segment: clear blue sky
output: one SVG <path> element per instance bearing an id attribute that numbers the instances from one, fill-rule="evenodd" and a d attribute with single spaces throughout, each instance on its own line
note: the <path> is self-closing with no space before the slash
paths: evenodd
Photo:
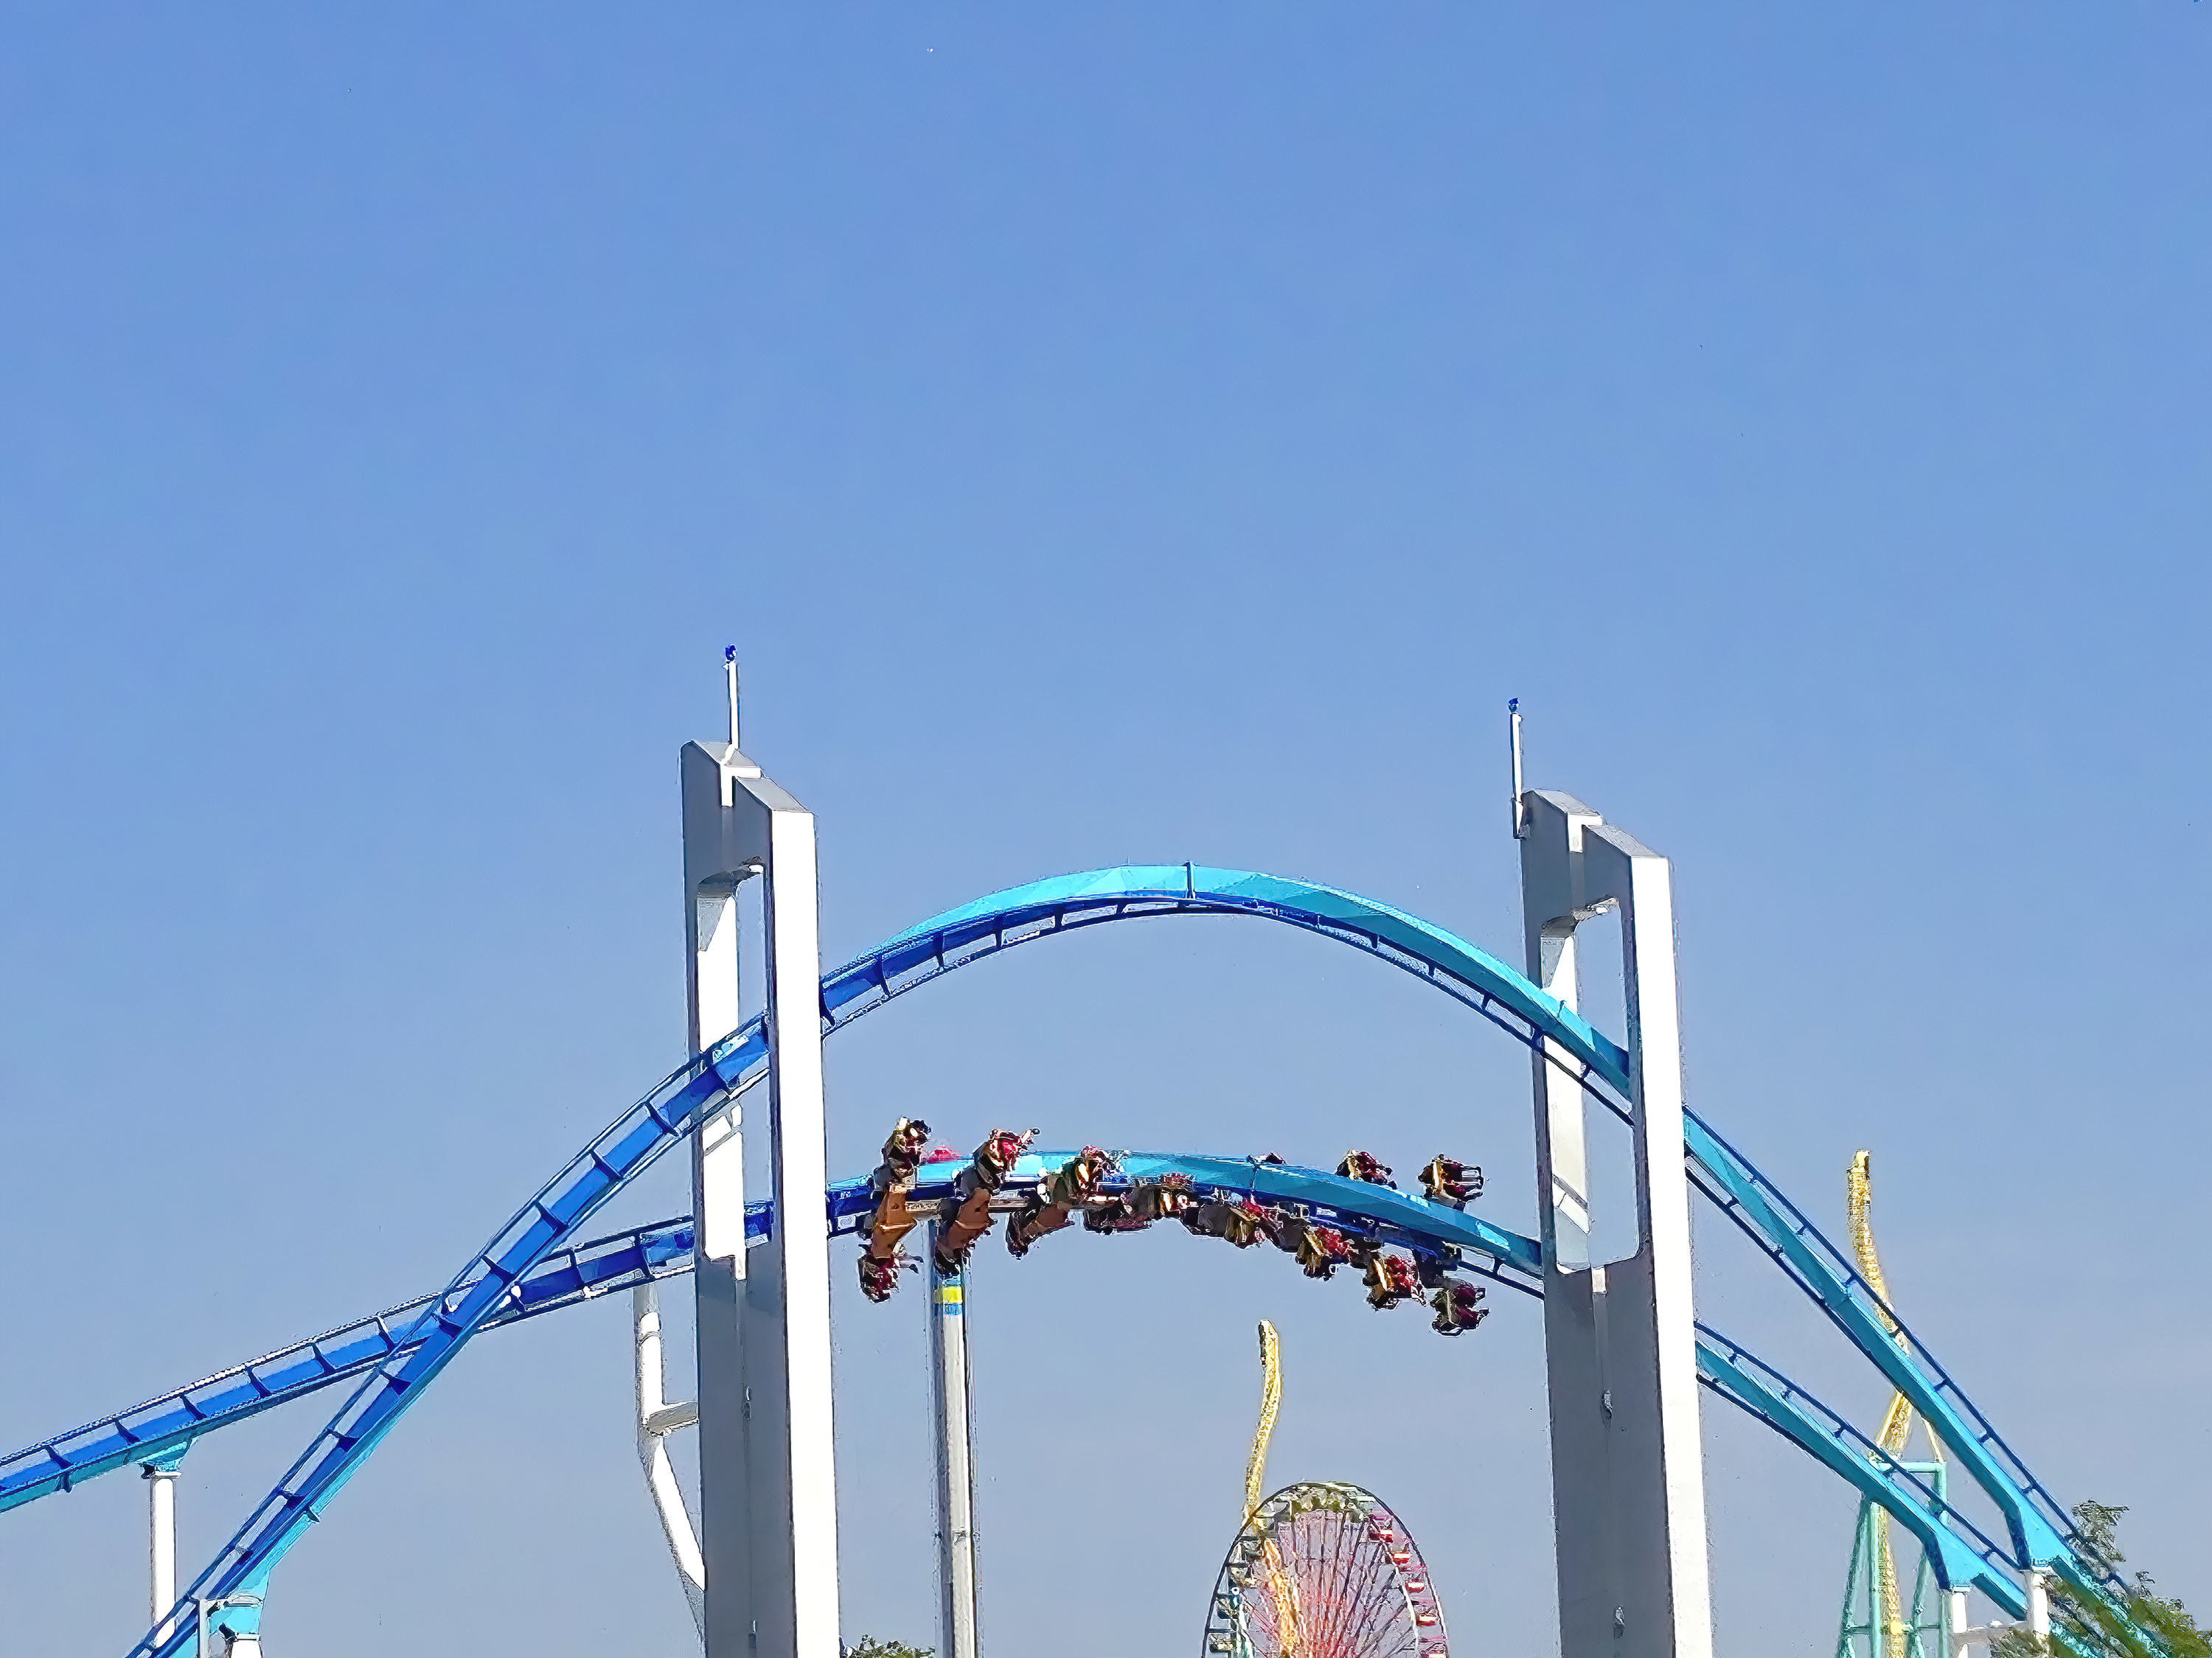
<path id="1" fill-rule="evenodd" d="M 1121 859 L 1201 859 L 1348 884 L 1514 951 L 1500 708 L 1526 700 L 1534 784 L 1573 790 L 1676 860 L 1691 1097 L 1832 1221 L 1851 1151 L 1875 1150 L 1879 1224 L 1897 1297 L 2058 1493 L 2132 1505 L 2122 1537 L 2166 1587 L 2212 1603 L 2212 1322 L 2201 1277 L 2206 879 L 2212 11 L 2188 3 L 1564 7 L 1498 3 L 572 8 L 12 8 L 0 22 L 0 1440 L 11 1445 L 439 1282 L 582 1139 L 681 1056 L 675 750 L 717 729 L 720 647 L 744 652 L 750 746 L 821 818 L 824 951 L 838 959 L 941 907 L 1031 876 Z M 1275 1473 L 1370 1483 L 1413 1521 L 1467 1650 L 1544 1653 L 1553 1639 L 1537 1321 L 1518 1305 L 1455 1345 L 1265 1260 L 1180 1239 L 1075 1237 L 978 1273 L 987 1637 L 998 1655 L 1188 1650 L 1235 1515 L 1261 1315 L 1283 1325 L 1291 1376 Z M 1024 951 L 875 1017 L 832 1048 L 833 1163 L 861 1170 L 894 1116 L 919 1111 L 964 1145 L 1003 1122 L 1064 1142 L 1483 1161 L 1501 1223 L 1532 1214 L 1525 1066 L 1502 1037 L 1370 963 L 1256 926 L 1163 924 Z M 624 1313 L 607 1304 L 474 1347 L 278 1576 L 270 1655 L 683 1654 L 691 1637 L 631 1459 Z M 920 1307 L 839 1301 L 847 1630 L 932 1639 Z M 1852 1515 L 1841 1487 L 1707 1407 L 1721 1650 L 1826 1653 Z M 0 1520 L 8 1647 L 118 1653 L 143 1627 L 142 1489 L 121 1476 Z M 1884 1395 L 1710 1227 L 1705 1306 L 1870 1422 Z M 323 1419 L 313 1406 L 194 1452 L 182 1491 L 191 1569 Z M 680 1209 L 672 1167 L 623 1216 Z"/>

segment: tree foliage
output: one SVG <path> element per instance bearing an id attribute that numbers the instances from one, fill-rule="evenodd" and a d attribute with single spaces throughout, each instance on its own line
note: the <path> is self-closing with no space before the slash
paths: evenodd
<path id="1" fill-rule="evenodd" d="M 934 1649 L 917 1647 L 896 1642 L 887 1642 L 872 1636 L 863 1636 L 854 1643 L 840 1645 L 843 1658 L 934 1658 Z"/>
<path id="2" fill-rule="evenodd" d="M 2139 1570 L 2118 1592 L 2086 1594 L 2056 1578 L 2049 1585 L 2054 1643 L 2045 1643 L 2024 1629 L 2008 1631 L 1991 1643 L 1991 1658 L 2050 1658 L 2051 1645 L 2059 1645 L 2091 1658 L 2212 1658 L 2212 1631 L 2201 1629 L 2178 1599 L 2156 1595 L 2150 1575 Z M 2126 1508 L 2085 1501 L 2073 1509 L 2082 1553 L 2099 1573 L 2118 1576 L 2126 1558 L 2117 1542 L 2117 1526 Z"/>

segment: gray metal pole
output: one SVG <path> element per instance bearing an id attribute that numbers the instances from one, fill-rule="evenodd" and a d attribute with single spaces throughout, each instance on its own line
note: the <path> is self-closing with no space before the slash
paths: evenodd
<path id="1" fill-rule="evenodd" d="M 974 1485 L 966 1320 L 965 1276 L 948 1279 L 939 1276 L 933 1266 L 928 1269 L 932 1289 L 929 1307 L 940 1595 L 940 1658 L 980 1658 L 973 1499 Z M 930 1254 L 934 1254 L 939 1226 L 933 1221 L 930 1227 Z"/>

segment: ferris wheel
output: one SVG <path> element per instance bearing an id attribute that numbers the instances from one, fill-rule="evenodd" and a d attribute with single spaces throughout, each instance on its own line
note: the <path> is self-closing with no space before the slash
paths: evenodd
<path id="1" fill-rule="evenodd" d="M 1267 1447 L 1280 1409 L 1282 1373 L 1279 1336 L 1272 1323 L 1262 1320 L 1258 1327 L 1263 1376 L 1261 1406 L 1246 1472 L 1243 1524 L 1228 1552 L 1214 1587 L 1206 1628 L 1204 1658 L 1449 1658 L 1442 1610 L 1427 1569 L 1407 1527 L 1379 1498 L 1360 1486 L 1336 1480 L 1291 1485 L 1262 1499 Z"/>
<path id="2" fill-rule="evenodd" d="M 1377 1497 L 1358 1486 L 1333 1480 L 1285 1486 L 1260 1504 L 1232 1544 L 1217 1579 L 1205 1638 L 1207 1658 L 1449 1658 L 1442 1610 L 1418 1548 L 1402 1523 Z"/>

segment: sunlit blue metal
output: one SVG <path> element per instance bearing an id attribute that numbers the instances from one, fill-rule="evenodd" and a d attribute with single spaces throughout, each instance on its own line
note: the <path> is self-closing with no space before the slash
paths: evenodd
<path id="1" fill-rule="evenodd" d="M 1980 1588 L 2017 1616 L 2025 1602 L 2002 1570 L 2002 1555 L 1920 1479 L 1790 1380 L 1717 1332 L 1700 1327 L 1699 1363 L 1709 1386 L 1821 1460 L 1894 1515 L 1930 1549 L 1946 1587 Z M 1293 1203 L 1334 1224 L 1372 1231 L 1387 1242 L 1433 1256 L 1449 1248 L 1489 1254 L 1504 1272 L 1492 1274 L 1527 1294 L 1541 1295 L 1538 1243 L 1427 1200 L 1309 1169 L 1243 1158 L 1124 1152 L 1117 1183 L 1180 1175 L 1200 1197 L 1220 1195 Z M 386 1332 L 429 1302 L 424 1297 L 270 1354 L 106 1421 L 112 1425 L 191 1396 L 201 1404 L 192 1435 L 210 1433 L 342 1381 L 381 1355 L 361 1351 L 362 1330 Z M 501 1327 L 690 1268 L 692 1236 L 689 1218 L 679 1218 L 584 1243 L 545 1263 L 483 1327 Z M 837 1181 L 825 1192 L 825 1207 L 836 1233 L 853 1233 L 874 1201 L 868 1179 Z M 70 1458 L 70 1483 L 155 1458 L 151 1438 L 143 1435 L 118 1450 Z M 952 1193 L 965 1163 L 929 1164 L 913 1193 L 916 1201 L 939 1200 Z M 1074 1153 L 1063 1151 L 1033 1153 L 1011 1171 L 1015 1185 L 1034 1181 Z M 764 1236 L 771 1223 L 769 1205 L 748 1206 L 748 1236 Z M 11 1486 L 11 1506 L 58 1488 L 50 1480 Z M 1973 1534 L 1978 1548 L 1949 1536 L 1937 1515 Z M 256 1386 L 232 1386 L 211 1399 L 209 1389 L 251 1371 Z M 238 1609 L 231 1626 L 245 1631 L 250 1609 Z M 50 1442 L 75 1443 L 87 1430 Z"/>
<path id="2" fill-rule="evenodd" d="M 945 972 L 1022 943 L 1109 921 L 1163 914 L 1247 914 L 1283 922 L 1357 945 L 1467 1003 L 1525 1042 L 1551 1038 L 1553 1054 L 1619 1110 L 1629 1090 L 1626 1052 L 1496 958 L 1419 918 L 1335 889 L 1267 875 L 1188 865 L 1125 866 L 1032 883 L 938 915 L 823 979 L 822 1015 L 833 1029 Z M 524 1278 L 566 1242 L 604 1202 L 685 1133 L 699 1113 L 760 1076 L 766 1038 L 757 1018 L 672 1075 L 557 1174 L 428 1307 L 404 1345 L 380 1363 L 187 1593 L 215 1596 L 258 1586 L 412 1402 Z M 1840 1303 L 1854 1307 L 1849 1279 L 1834 1278 L 1715 1141 L 1692 1148 L 1701 1165 L 1710 1153 L 1723 1165 L 1710 1171 L 1769 1240 L 1801 1266 L 1800 1284 L 1830 1305 L 1821 1283 L 1840 1287 Z M 1971 1437 L 1976 1477 L 2005 1511 L 2021 1559 L 2054 1563 L 2072 1576 L 2082 1570 L 2033 1502 L 2023 1496 L 1982 1442 Z M 1855 1344 L 1880 1364 L 1898 1349 L 1882 1335 L 1865 1336 L 1859 1320 L 1838 1318 Z M 171 1658 L 193 1643 L 189 1631 L 166 1642 L 142 1641 L 131 1658 Z M 1946 1406 L 1937 1419 L 1959 1425 Z"/>
<path id="3" fill-rule="evenodd" d="M 1699 1365 L 1710 1387 L 1808 1451 L 1893 1514 L 1930 1549 L 1946 1587 L 1980 1588 L 2018 1616 L 2025 1600 L 2002 1570 L 2002 1554 L 1923 1480 L 1785 1376 L 1717 1332 L 1699 1327 Z M 1474 1250 L 1504 1270 L 1491 1274 L 1527 1294 L 1541 1295 L 1538 1243 L 1425 1199 L 1313 1169 L 1250 1159 L 1155 1153 L 1121 1153 L 1116 1184 L 1178 1175 L 1200 1196 L 1245 1197 L 1300 1206 L 1308 1214 L 1434 1258 L 1448 1249 Z M 516 1322 L 690 1268 L 691 1240 L 690 1218 L 680 1218 L 580 1244 L 534 1272 L 484 1328 Z M 177 1391 L 155 1405 L 198 1394 L 204 1408 L 192 1432 L 209 1434 L 333 1384 L 373 1361 L 356 1349 L 362 1329 L 386 1330 L 429 1300 L 425 1297 L 220 1374 L 216 1383 L 252 1371 L 264 1392 L 236 1386 L 210 1404 L 206 1382 Z M 868 1179 L 835 1182 L 825 1193 L 825 1209 L 837 1234 L 853 1233 L 874 1201 Z M 118 1454 L 72 1459 L 71 1483 L 151 1457 L 143 1436 Z M 926 1203 L 952 1195 L 965 1160 L 927 1165 L 913 1199 Z M 1074 1153 L 1059 1150 L 1026 1156 L 1010 1174 L 1015 1186 L 1034 1182 Z M 764 1236 L 772 1221 L 769 1205 L 749 1206 L 747 1235 Z M 15 1486 L 19 1504 L 56 1486 Z M 1944 1530 L 1943 1518 L 1973 1537 L 1972 1546 Z M 239 1609 L 231 1626 L 250 1628 L 249 1609 Z M 108 1420 L 132 1418 L 149 1406 Z"/>
<path id="4" fill-rule="evenodd" d="M 1541 1295 L 1538 1243 L 1426 1199 L 1312 1169 L 1249 1159 L 1158 1153 L 1120 1153 L 1118 1183 L 1181 1175 L 1199 1196 L 1247 1197 L 1299 1206 L 1310 1215 L 1433 1258 L 1451 1248 L 1488 1255 L 1500 1270 L 1491 1274 L 1528 1294 Z M 1937 1558 L 1946 1586 L 1980 1588 L 2018 1615 L 2020 1590 L 2002 1575 L 2002 1553 L 1954 1511 L 1949 1521 L 1974 1535 L 1978 1548 L 1950 1536 L 1937 1517 L 1947 1509 L 1933 1489 L 1784 1376 L 1713 1330 L 1699 1329 L 1699 1362 L 1710 1386 L 1815 1455 L 1899 1518 Z M 377 1339 L 428 1303 L 426 1297 L 288 1347 L 95 1425 L 112 1427 L 187 1398 L 198 1404 L 192 1436 L 210 1433 L 342 1381 L 383 1355 Z M 583 1243 L 544 1263 L 483 1327 L 499 1327 L 690 1268 L 692 1229 L 685 1217 Z M 70 1456 L 70 1484 L 155 1458 L 154 1438 L 141 1429 L 137 1438 L 94 1455 Z M 851 1234 L 873 1204 L 870 1181 L 863 1178 L 835 1182 L 824 1194 L 834 1231 Z M 952 1194 L 965 1161 L 927 1164 L 914 1191 L 915 1201 L 934 1201 Z M 1011 1172 L 1016 1186 L 1035 1181 L 1074 1153 L 1064 1151 L 1032 1153 Z M 9 1486 L 10 1507 L 60 1487 L 52 1478 Z M 764 1236 L 771 1222 L 769 1205 L 749 1206 L 747 1235 Z M 49 1443 L 81 1445 L 86 1429 Z M 27 1452 L 0 1464 L 9 1467 L 30 1460 Z M 246 1608 L 232 1623 L 246 1628 Z"/>
<path id="5" fill-rule="evenodd" d="M 170 1655 L 193 1649 L 198 1634 L 182 1612 L 191 1599 L 260 1593 L 272 1568 L 364 1461 L 406 1409 L 520 1283 L 566 1242 L 605 1200 L 682 1136 L 702 1105 L 727 1096 L 704 1055 L 679 1069 L 605 1130 L 557 1174 L 425 1309 L 398 1349 L 368 1372 L 337 1414 L 185 1594 L 166 1641 L 149 1632 L 132 1653 Z"/>
<path id="6" fill-rule="evenodd" d="M 1034 926 L 1063 930 L 1094 910 L 1149 913 L 1200 911 L 1258 915 L 1358 941 L 1420 977 L 1448 979 L 1528 1027 L 1553 1038 L 1618 1088 L 1628 1088 L 1628 1054 L 1584 1020 L 1487 952 L 1419 918 L 1341 890 L 1262 873 L 1184 864 L 1121 866 L 1042 880 L 996 893 L 941 914 L 893 938 L 866 959 L 890 980 L 969 949 L 987 938 L 1003 939 Z M 824 987 L 825 1013 L 833 1014 L 847 996 L 841 973 Z"/>
<path id="7" fill-rule="evenodd" d="M 2074 1521 L 1903 1319 L 1866 1283 L 1853 1260 L 1749 1161 L 1694 1113 L 1686 1113 L 1686 1140 L 1702 1191 L 1810 1297 L 1815 1300 L 1862 1351 L 1869 1326 L 1864 1309 L 1878 1309 L 1903 1337 L 1907 1360 L 1923 1374 L 1923 1384 L 1948 1402 L 1963 1430 L 1995 1465 L 1997 1476 L 2014 1488 L 2012 1497 L 1996 1498 L 2008 1515 L 2014 1504 L 2040 1516 L 2044 1527 L 2063 1540 L 2063 1547 L 2038 1564 L 2049 1564 L 2083 1588 L 2100 1580 L 2108 1590 L 2123 1587 L 2117 1575 L 2097 1579 L 2088 1570 Z M 1839 1291 L 1863 1310 L 1849 1322 L 1836 1316 L 1834 1305 Z M 1885 1369 L 1899 1345 L 1894 1339 L 1867 1354 Z M 1750 1193 L 1758 1201 L 1741 1201 L 1738 1192 Z"/>
<path id="8" fill-rule="evenodd" d="M 1379 1229 L 1383 1242 L 1428 1252 L 1442 1246 L 1473 1251 L 1540 1283 L 1542 1266 L 1539 1242 L 1494 1225 L 1452 1206 L 1389 1187 L 1353 1181 L 1314 1169 L 1259 1160 L 1151 1153 L 1122 1154 L 1119 1159 L 1122 1175 L 1132 1180 L 1152 1180 L 1179 1174 L 1203 1193 L 1243 1195 L 1273 1205 L 1296 1204 L 1327 1218 L 1334 1214 L 1359 1227 Z"/>
<path id="9" fill-rule="evenodd" d="M 102 1474 L 180 1452 L 197 1438 L 321 1390 L 414 1346 L 407 1335 L 434 1298 L 425 1296 L 264 1356 L 0 1459 L 0 1512 Z M 1370 1230 L 1382 1242 L 1428 1254 L 1449 1247 L 1488 1257 L 1533 1291 L 1541 1275 L 1537 1242 L 1423 1198 L 1308 1169 L 1239 1158 L 1132 1152 L 1123 1156 L 1120 1181 L 1180 1175 L 1197 1193 L 1298 1203 L 1322 1222 Z M 558 1253 L 533 1270 L 482 1327 L 503 1326 L 689 1267 L 693 1234 L 686 1218 L 598 1239 Z M 866 1177 L 835 1183 L 824 1195 L 833 1232 L 850 1233 L 873 1203 Z M 963 1160 L 928 1165 L 912 1196 L 918 1202 L 949 1196 L 967 1163 Z M 1032 1153 L 1012 1171 L 1016 1183 L 1035 1180 L 1074 1152 Z M 748 1206 L 748 1237 L 764 1236 L 769 1225 L 769 1205 Z"/>
<path id="10" fill-rule="evenodd" d="M 1832 1246 L 1825 1252 L 1812 1246 L 1818 1235 L 1800 1216 L 1795 1226 L 1783 1218 L 1766 1184 L 1693 1114 L 1684 1114 L 1688 1152 L 1741 1209 L 1765 1240 L 1780 1252 L 1834 1322 L 1909 1401 L 2002 1512 L 2010 1533 L 2015 1564 L 2043 1566 L 2073 1559 L 2066 1541 L 2002 1466 L 1988 1444 L 1966 1424 L 1950 1401 L 1929 1379 L 1914 1358 L 1889 1333 L 1880 1315 L 1887 1310 L 1853 1268 L 1839 1267 Z"/>
<path id="11" fill-rule="evenodd" d="M 1423 920 L 1341 890 L 1257 872 L 1181 864 L 1122 866 L 1048 878 L 990 895 L 910 928 L 823 981 L 824 1017 L 837 1024 L 943 971 L 1020 943 L 1106 921 L 1169 914 L 1244 914 L 1273 920 L 1356 944 L 1477 1007 L 1524 1041 L 1547 1035 L 1590 1073 L 1620 1091 L 1628 1090 L 1628 1054 L 1580 1017 L 1484 950 Z"/>
<path id="12" fill-rule="evenodd" d="M 358 1375 L 408 1345 L 407 1335 L 434 1298 L 423 1297 L 289 1345 L 0 1459 L 0 1513 L 112 1471 L 180 1455 L 196 1439 Z M 670 1271 L 689 1270 L 692 1238 L 687 1218 L 581 1244 L 549 1258 L 518 1285 L 515 1294 L 484 1322 L 488 1329 L 550 1311 Z M 766 1205 L 748 1214 L 749 1231 L 767 1227 Z"/>
<path id="13" fill-rule="evenodd" d="M 1699 1363 L 1708 1385 L 1822 1461 L 1894 1515 L 1930 1549 L 1948 1586 L 1980 1588 L 2017 1615 L 2025 1601 L 2002 1570 L 2002 1553 L 1919 1479 L 1801 1388 L 1718 1333 L 1700 1327 Z M 1115 1184 L 1177 1175 L 1197 1193 L 1297 1204 L 1310 1215 L 1434 1258 L 1448 1249 L 1472 1250 L 1495 1261 L 1493 1276 L 1528 1294 L 1541 1294 L 1538 1244 L 1444 1206 L 1318 1170 L 1250 1159 L 1156 1153 L 1121 1153 Z M 496 1327 L 689 1268 L 691 1234 L 686 1217 L 580 1244 L 532 1273 L 483 1327 Z M 217 1382 L 253 1370 L 267 1394 L 234 1388 L 194 1425 L 195 1434 L 209 1433 L 336 1382 L 373 1361 L 348 1345 L 364 1327 L 386 1331 L 408 1310 L 428 1305 L 428 1297 L 228 1371 Z M 825 1208 L 836 1233 L 852 1233 L 873 1204 L 869 1181 L 863 1178 L 835 1182 L 825 1193 Z M 927 1164 L 914 1191 L 915 1201 L 935 1201 L 951 1194 L 966 1164 L 960 1161 Z M 149 1458 L 144 1438 L 100 1461 L 76 1458 L 71 1482 Z M 1034 1182 L 1074 1153 L 1060 1150 L 1031 1154 L 1011 1171 L 1015 1186 Z M 764 1236 L 771 1223 L 769 1205 L 753 1205 L 748 1210 L 747 1234 Z M 1943 1529 L 1946 1520 L 1973 1538 L 1972 1546 Z M 207 1394 L 204 1382 L 166 1398 Z M 240 1609 L 231 1625 L 249 1628 L 251 1609 Z M 18 1503 L 54 1487 L 19 1490 Z"/>
<path id="14" fill-rule="evenodd" d="M 1920 1542 L 1944 1588 L 1979 1588 L 2014 1617 L 2026 1616 L 2027 1597 L 2006 1571 L 2009 1564 L 2000 1549 L 1936 1497 L 1933 1489 L 1834 1412 L 1742 1348 L 1706 1327 L 1700 1327 L 1697 1353 L 1701 1378 L 1717 1393 L 1729 1399 L 1805 1450 L 1894 1515 Z M 1972 1530 L 1978 1548 L 1954 1534 L 1949 1526 Z"/>

